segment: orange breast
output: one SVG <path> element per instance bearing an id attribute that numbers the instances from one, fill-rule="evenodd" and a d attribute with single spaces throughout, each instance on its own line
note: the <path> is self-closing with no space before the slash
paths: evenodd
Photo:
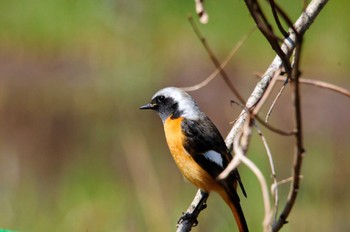
<path id="1" fill-rule="evenodd" d="M 185 138 L 182 132 L 181 125 L 182 120 L 185 120 L 181 117 L 176 119 L 172 119 L 169 117 L 164 123 L 164 128 L 167 142 L 171 153 L 178 167 L 183 175 L 193 184 L 197 187 L 209 192 L 210 190 L 218 191 L 219 187 L 218 183 L 203 169 L 197 164 L 191 156 L 185 149 L 183 145 Z"/>

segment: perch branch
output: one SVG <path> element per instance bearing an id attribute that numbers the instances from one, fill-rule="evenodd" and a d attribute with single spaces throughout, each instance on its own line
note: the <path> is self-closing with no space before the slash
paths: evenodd
<path id="1" fill-rule="evenodd" d="M 199 189 L 196 194 L 195 197 L 188 208 L 186 212 L 186 214 L 191 214 L 193 217 L 185 219 L 186 220 L 180 219 L 177 226 L 177 232 L 184 232 L 191 231 L 191 229 L 196 223 L 197 218 L 200 212 L 204 209 L 206 205 L 206 201 L 209 196 L 209 194 L 203 190 Z"/>

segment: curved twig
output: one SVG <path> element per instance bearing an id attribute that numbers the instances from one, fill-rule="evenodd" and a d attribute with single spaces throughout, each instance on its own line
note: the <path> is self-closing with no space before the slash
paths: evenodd
<path id="1" fill-rule="evenodd" d="M 349 90 L 331 83 L 326 82 L 318 80 L 309 79 L 305 78 L 300 78 L 299 81 L 302 84 L 310 85 L 326 89 L 336 92 L 343 95 L 347 97 L 350 97 L 350 92 Z M 277 80 L 279 81 L 283 81 L 285 80 L 281 77 L 278 77 Z"/>
<path id="2" fill-rule="evenodd" d="M 255 28 L 253 28 L 249 33 L 241 38 L 231 51 L 230 53 L 221 64 L 220 66 L 222 70 L 227 64 L 228 64 L 237 52 L 255 30 Z M 207 85 L 210 82 L 216 77 L 220 74 L 220 69 L 215 69 L 215 71 L 209 75 L 206 79 L 199 83 L 195 85 L 187 87 L 180 87 L 185 91 L 193 91 L 198 90 L 203 87 Z"/>
<path id="3" fill-rule="evenodd" d="M 190 16 L 188 19 L 194 31 L 200 40 L 202 44 L 206 50 L 209 55 L 210 59 L 211 59 L 215 66 L 219 71 L 222 77 L 227 85 L 234 94 L 242 104 L 243 103 L 245 102 L 243 98 L 235 87 L 230 80 L 227 74 L 221 66 L 220 63 L 216 57 L 203 36 L 194 22 L 192 17 Z"/>

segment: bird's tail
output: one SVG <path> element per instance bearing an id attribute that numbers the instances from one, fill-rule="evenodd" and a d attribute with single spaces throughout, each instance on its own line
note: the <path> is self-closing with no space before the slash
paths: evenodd
<path id="1" fill-rule="evenodd" d="M 239 232 L 249 232 L 247 224 L 241 207 L 240 202 L 238 195 L 236 191 L 233 187 L 229 187 L 224 185 L 222 191 L 219 192 L 220 195 L 226 203 L 230 208 L 234 216 L 237 225 L 239 230 Z"/>

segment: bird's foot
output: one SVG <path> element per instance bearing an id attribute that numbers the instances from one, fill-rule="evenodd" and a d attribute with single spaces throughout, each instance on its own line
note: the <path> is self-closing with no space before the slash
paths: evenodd
<path id="1" fill-rule="evenodd" d="M 198 225 L 198 221 L 196 215 L 193 213 L 183 212 L 181 217 L 179 219 L 177 223 L 178 225 L 185 221 L 191 221 L 193 223 L 193 227 L 194 227 Z M 206 205 L 208 204 L 204 203 L 200 205 L 200 211 L 205 209 L 208 206 Z"/>
<path id="2" fill-rule="evenodd" d="M 185 221 L 192 221 L 193 223 L 193 227 L 197 226 L 198 225 L 198 221 L 196 217 L 193 213 L 186 213 L 188 212 L 184 213 L 184 211 L 182 215 L 179 219 L 177 223 L 178 225 Z"/>

